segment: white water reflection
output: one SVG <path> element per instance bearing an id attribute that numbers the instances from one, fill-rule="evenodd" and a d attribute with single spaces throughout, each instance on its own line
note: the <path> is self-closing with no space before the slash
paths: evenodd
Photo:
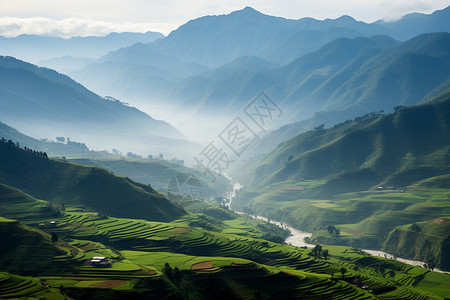
<path id="1" fill-rule="evenodd" d="M 290 231 L 291 235 L 285 239 L 286 244 L 289 244 L 298 247 L 305 247 L 312 248 L 316 245 L 307 243 L 303 240 L 307 237 L 309 238 L 312 237 L 312 233 L 302 231 L 285 224 L 277 221 L 269 220 L 264 217 L 256 215 L 250 215 L 240 212 L 234 211 L 239 214 L 242 214 L 274 224 L 282 228 L 286 229 Z M 412 260 L 401 258 L 396 257 L 392 255 L 381 251 L 376 250 L 360 249 L 363 251 L 373 256 L 377 256 L 382 257 L 389 259 L 394 259 L 401 262 L 411 265 L 423 267 L 424 266 L 424 262 Z M 229 205 L 231 206 L 232 200 L 235 195 L 237 190 L 241 189 L 243 187 L 239 183 L 235 183 L 233 191 L 231 195 Z M 432 270 L 437 272 L 450 274 L 449 272 L 444 271 L 437 269 Z"/>
<path id="2" fill-rule="evenodd" d="M 286 229 L 290 231 L 291 235 L 285 239 L 285 243 L 288 244 L 298 247 L 307 247 L 312 248 L 316 245 L 306 243 L 304 239 L 307 237 L 310 238 L 312 235 L 312 233 L 304 232 L 282 223 L 277 221 L 269 220 L 267 218 L 260 216 L 256 215 L 252 216 L 250 215 L 251 217 L 271 223 L 276 225 L 282 228 Z"/>

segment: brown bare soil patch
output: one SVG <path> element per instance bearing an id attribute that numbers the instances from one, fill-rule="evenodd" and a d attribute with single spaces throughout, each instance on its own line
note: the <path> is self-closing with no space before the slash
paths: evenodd
<path id="1" fill-rule="evenodd" d="M 171 232 L 174 236 L 178 236 L 184 233 L 186 233 L 190 231 L 190 228 L 188 227 L 177 227 L 173 229 L 172 228 Z"/>
<path id="2" fill-rule="evenodd" d="M 140 265 L 140 266 L 142 269 L 138 271 L 134 272 L 134 274 L 139 275 L 154 275 L 158 273 L 155 270 L 151 269 L 145 267 Z"/>
<path id="3" fill-rule="evenodd" d="M 79 280 L 81 281 L 86 280 L 95 281 L 99 280 L 103 280 L 103 278 L 87 277 L 77 277 L 71 276 L 73 277 L 67 276 L 69 277 L 62 277 L 61 280 Z"/>
<path id="4" fill-rule="evenodd" d="M 439 225 L 444 225 L 449 223 L 450 221 L 449 219 L 434 219 L 432 222 Z"/>
<path id="5" fill-rule="evenodd" d="M 209 269 L 214 268 L 214 265 L 210 262 L 199 262 L 201 263 L 197 263 L 191 266 L 191 270 L 198 270 Z"/>
<path id="6" fill-rule="evenodd" d="M 283 270 L 280 271 L 280 272 L 287 275 L 295 277 L 299 277 L 296 275 Z"/>
<path id="7" fill-rule="evenodd" d="M 127 283 L 126 282 L 125 280 L 108 280 L 103 282 L 97 283 L 89 287 L 98 288 L 114 288 L 120 286 Z"/>
<path id="8" fill-rule="evenodd" d="M 235 266 L 239 267 L 246 266 L 250 266 L 254 264 L 253 262 L 249 262 L 243 263 L 235 261 L 233 262 L 232 262 L 231 266 Z"/>
<path id="9" fill-rule="evenodd" d="M 79 248 L 86 251 L 88 251 L 94 248 L 95 245 L 92 243 L 88 243 L 88 244 L 82 247 Z"/>

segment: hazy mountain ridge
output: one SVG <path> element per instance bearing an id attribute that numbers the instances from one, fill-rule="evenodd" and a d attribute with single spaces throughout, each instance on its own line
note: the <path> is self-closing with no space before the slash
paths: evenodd
<path id="1" fill-rule="evenodd" d="M 397 107 L 396 112 L 386 115 L 375 113 L 349 120 L 328 129 L 319 126 L 314 130 L 303 133 L 279 145 L 273 152 L 259 160 L 255 158 L 253 166 L 242 167 L 239 179 L 246 186 L 233 201 L 233 208 L 275 219 L 314 233 L 310 242 L 347 245 L 376 250 L 386 249 L 393 255 L 439 265 L 445 270 L 449 268 L 447 256 L 449 235 L 447 228 L 450 211 L 448 199 L 450 168 L 450 88 L 423 104 L 409 107 Z M 343 235 L 336 237 L 326 231 L 329 224 L 336 224 Z"/>
<path id="2" fill-rule="evenodd" d="M 354 38 L 358 36 L 387 35 L 403 40 L 408 39 L 420 34 L 441 31 L 450 31 L 448 22 L 442 20 L 450 14 L 450 7 L 428 15 L 421 13 L 419 18 L 409 18 L 408 15 L 398 21 L 392 22 L 379 21 L 370 24 L 358 21 L 349 16 L 343 16 L 336 19 L 327 19 L 322 21 L 311 18 L 303 18 L 296 20 L 265 15 L 249 7 L 240 10 L 235 11 L 227 15 L 201 17 L 190 21 L 170 33 L 167 37 L 148 44 L 147 52 L 167 56 L 182 62 L 196 63 L 214 68 L 231 61 L 241 56 L 256 56 L 276 62 L 286 64 L 307 53 L 315 50 L 337 38 L 342 37 Z M 434 27 L 422 27 L 425 22 L 434 24 Z M 407 26 L 395 26 L 401 23 L 407 23 Z M 125 48 L 120 50 L 121 52 L 129 50 Z M 292 53 L 291 57 L 286 53 Z M 141 63 L 146 64 L 142 59 Z M 419 24 L 414 24 L 415 20 Z M 133 47 L 129 47 L 131 52 Z"/>
<path id="3" fill-rule="evenodd" d="M 51 70 L 37 67 L 10 57 L 1 57 L 0 62 L 0 87 L 1 101 L 3 108 L 0 112 L 0 119 L 15 128 L 30 135 L 41 137 L 69 136 L 73 139 L 85 142 L 89 145 L 98 147 L 102 146 L 117 148 L 117 138 L 128 144 L 130 148 L 122 151 L 130 151 L 140 145 L 138 152 L 142 153 L 145 147 L 152 153 L 159 151 L 166 152 L 176 144 L 185 146 L 187 151 L 195 149 L 199 146 L 183 140 L 184 136 L 169 124 L 163 121 L 156 120 L 135 108 L 125 105 L 119 101 L 105 99 L 88 90 L 68 77 Z M 95 142 L 100 139 L 101 143 Z"/>
<path id="4" fill-rule="evenodd" d="M 160 95 L 170 102 L 189 102 L 192 108 L 201 99 L 202 110 L 211 113 L 223 112 L 224 106 L 217 103 L 225 103 L 230 114 L 242 107 L 259 91 L 264 90 L 286 111 L 285 122 L 302 120 L 309 118 L 315 113 L 321 111 L 340 111 L 342 116 L 340 121 L 373 111 L 384 110 L 391 111 L 393 106 L 416 104 L 436 87 L 445 82 L 450 74 L 448 73 L 450 47 L 441 46 L 438 54 L 433 45 L 439 43 L 446 45 L 450 39 L 450 33 L 437 33 L 422 35 L 401 44 L 387 37 L 375 36 L 371 38 L 337 39 L 314 52 L 304 56 L 281 68 L 258 69 L 256 65 L 245 65 L 230 74 L 224 74 L 221 68 L 208 72 L 206 76 L 199 75 L 174 83 L 166 95 Z M 431 44 L 418 49 L 416 43 Z M 334 125 L 331 120 L 323 120 L 328 125 Z"/>
<path id="5" fill-rule="evenodd" d="M 362 23 L 349 16 L 320 21 L 310 18 L 291 20 L 265 15 L 249 7 L 227 15 L 202 17 L 188 22 L 166 38 L 129 44 L 96 60 L 69 56 L 46 60 L 68 70 L 82 68 L 69 74 L 86 83 L 85 87 L 65 75 L 9 57 L 0 57 L 0 298 L 107 299 L 445 299 L 450 298 L 450 277 L 432 269 L 450 270 L 450 34 L 446 28 L 450 22 L 450 8 L 430 14 L 411 14 L 395 22 Z M 242 109 L 263 90 L 283 109 L 273 127 L 295 121 L 274 131 L 253 133 L 257 141 L 241 155 L 228 157 L 224 148 L 248 138 L 250 114 Z M 197 140 L 204 140 L 207 132 L 238 116 L 247 129 L 229 126 L 200 152 L 201 145 L 185 140 L 183 135 L 168 123 L 154 119 L 160 106 L 166 107 L 170 121 L 187 134 L 189 126 L 198 126 Z M 232 164 L 234 187 L 225 173 L 212 182 L 207 170 L 188 168 L 194 155 L 211 168 Z M 66 137 L 109 150 L 96 153 L 80 143 L 50 143 L 27 136 L 2 121 L 36 137 Z M 427 265 L 413 266 L 400 260 L 371 256 L 364 249 L 382 250 L 398 256 L 421 261 Z M 289 236 L 285 224 L 312 234 L 305 247 Z M 117 44 L 156 35 L 112 34 Z M 106 38 L 79 39 L 77 44 L 104 41 L 104 48 L 112 47 Z M 117 149 L 150 156 L 145 159 L 128 152 L 125 159 Z M 125 103 L 144 104 L 147 114 Z M 253 215 L 268 217 L 270 222 L 255 219 Z M 69 157 L 48 158 L 52 152 Z M 282 222 L 280 228 L 270 220 Z"/>
<path id="6" fill-rule="evenodd" d="M 449 162 L 436 159 L 432 156 L 439 152 L 446 153 L 450 146 L 449 123 L 450 103 L 448 91 L 442 95 L 442 99 L 436 102 L 402 109 L 395 113 L 375 118 L 371 117 L 325 130 L 321 129 L 304 133 L 282 144 L 265 159 L 260 164 L 254 171 L 253 184 L 260 182 L 264 185 L 290 179 L 310 178 L 315 179 L 341 174 L 343 172 L 355 172 L 368 169 L 376 175 L 371 182 L 372 186 L 386 181 L 392 185 L 402 185 L 411 184 L 415 179 L 402 174 L 402 172 L 411 172 L 415 169 L 426 166 L 432 174 L 439 175 L 443 172 L 449 172 L 447 167 Z"/>
<path id="7" fill-rule="evenodd" d="M 13 141 L 18 144 L 22 147 L 26 147 L 34 150 L 46 152 L 49 155 L 61 155 L 63 156 L 73 154 L 85 154 L 89 150 L 85 144 L 83 143 L 72 141 L 67 141 L 67 144 L 58 142 L 47 141 L 43 141 L 32 138 L 1 122 L 0 123 L 0 138 Z"/>
<path id="8" fill-rule="evenodd" d="M 104 56 L 79 70 L 74 71 L 69 74 L 74 78 L 85 83 L 87 87 L 94 89 L 99 93 L 107 95 L 113 95 L 117 97 L 149 97 L 162 92 L 169 88 L 169 83 L 176 81 L 183 77 L 206 71 L 208 69 L 202 65 L 191 63 L 182 63 L 177 60 L 166 55 L 153 50 L 146 44 L 138 43 L 130 47 L 120 49 Z"/>
<path id="9" fill-rule="evenodd" d="M 19 189 L 34 197 L 56 203 L 87 208 L 111 215 L 152 220 L 169 221 L 179 217 L 184 214 L 184 210 L 174 205 L 163 195 L 154 190 L 148 185 L 134 182 L 128 178 L 116 176 L 111 173 L 99 168 L 81 166 L 49 159 L 34 154 L 19 148 L 13 144 L 0 142 L 0 182 Z"/>
<path id="10" fill-rule="evenodd" d="M 339 37 L 347 37 L 366 36 L 385 34 L 404 40 L 411 38 L 419 34 L 440 31 L 450 31 L 449 22 L 442 19 L 450 14 L 450 7 L 429 15 L 419 14 L 420 18 L 411 18 L 407 16 L 395 22 L 375 22 L 370 24 L 358 21 L 349 16 L 343 16 L 336 19 L 328 19 L 321 21 L 310 18 L 295 20 L 265 15 L 249 7 L 236 11 L 226 15 L 202 17 L 188 22 L 172 32 L 165 38 L 150 44 L 152 48 L 168 55 L 187 62 L 195 62 L 212 67 L 216 67 L 231 61 L 240 56 L 256 55 L 268 59 L 263 53 L 277 53 L 273 49 L 280 49 L 279 45 L 287 42 L 291 39 L 298 41 L 298 35 L 312 33 L 321 35 L 323 31 L 330 39 L 323 39 L 321 43 L 316 39 L 304 39 L 309 44 L 316 43 L 315 48 L 311 47 L 309 51 L 302 52 L 302 44 L 296 44 L 298 50 L 296 54 L 288 60 L 282 61 L 287 63 L 300 56 L 318 48 Z M 395 24 L 409 23 L 405 29 Z M 425 23 L 433 23 L 434 26 L 421 27 Z M 333 35 L 325 33 L 328 30 L 336 30 Z M 275 61 L 280 63 L 280 55 Z M 404 33 L 409 29 L 409 34 Z M 342 35 L 337 34 L 341 30 Z"/>
<path id="11" fill-rule="evenodd" d="M 450 32 L 450 22 L 448 16 L 450 12 L 450 6 L 444 9 L 435 11 L 431 14 L 414 13 L 408 14 L 396 21 L 392 22 L 388 22 L 381 20 L 374 23 L 390 29 L 393 37 L 403 40 L 409 39 L 415 36 L 423 33 L 440 32 Z"/>
<path id="12" fill-rule="evenodd" d="M 97 58 L 111 51 L 124 47 L 130 46 L 138 42 L 149 43 L 165 36 L 160 33 L 150 31 L 146 33 L 133 33 L 129 32 L 121 33 L 111 33 L 102 37 L 90 36 L 92 37 L 74 37 L 67 39 L 55 37 L 49 37 L 34 35 L 21 35 L 17 37 L 8 38 L 0 36 L 0 55 L 12 56 L 35 63 L 52 58 L 61 57 L 67 55 L 75 57 L 80 57 Z"/>
<path id="13" fill-rule="evenodd" d="M 391 112 L 394 106 L 422 103 L 446 90 L 449 85 L 449 72 L 450 36 L 447 32 L 422 35 L 402 43 L 379 36 L 370 38 L 339 39 L 283 68 L 284 72 L 279 72 L 283 82 L 293 83 L 284 90 L 289 90 L 292 94 L 302 99 L 297 102 L 290 96 L 293 107 L 283 103 L 283 108 L 290 107 L 289 111 L 299 112 L 293 120 L 298 119 L 302 113 L 305 118 L 308 108 L 314 108 L 310 112 L 313 116 L 302 121 L 288 124 L 269 133 L 253 145 L 251 150 L 252 154 L 269 153 L 280 143 L 322 124 L 329 127 L 341 122 L 372 112 L 384 111 Z M 283 99 L 284 95 L 269 91 L 274 99 Z M 386 44 L 375 44 L 376 40 L 384 40 Z M 348 58 L 341 62 L 337 57 Z M 296 81 L 292 77 L 303 83 L 295 85 Z"/>
<path id="14" fill-rule="evenodd" d="M 200 17 L 181 26 L 167 37 L 145 45 L 136 45 L 110 53 L 96 62 L 72 74 L 79 80 L 88 84 L 90 88 L 101 93 L 121 97 L 128 93 L 131 102 L 146 109 L 159 103 L 161 99 L 181 114 L 190 108 L 189 118 L 196 118 L 205 113 L 212 114 L 225 111 L 217 104 L 227 102 L 228 114 L 232 115 L 261 91 L 265 91 L 279 103 L 289 104 L 284 108 L 292 114 L 285 123 L 303 120 L 324 109 L 348 109 L 348 119 L 375 110 L 389 109 L 399 103 L 392 103 L 389 108 L 375 100 L 386 95 L 376 93 L 383 87 L 373 88 L 372 84 L 380 84 L 370 70 L 363 70 L 362 65 L 373 68 L 393 61 L 368 61 L 381 53 L 382 44 L 386 49 L 398 42 L 381 34 L 402 38 L 429 31 L 420 27 L 421 22 L 414 24 L 415 20 L 427 20 L 432 22 L 450 14 L 450 7 L 429 15 L 422 14 L 416 19 L 408 20 L 409 35 L 406 29 L 393 29 L 398 22 L 377 22 L 369 24 L 358 21 L 349 16 L 321 21 L 310 18 L 291 20 L 262 14 L 249 7 L 226 15 Z M 243 67 L 232 76 L 218 77 L 224 64 L 232 64 L 242 56 L 247 57 L 255 56 L 273 63 L 280 68 L 256 72 L 253 77 L 237 77 L 250 71 L 247 67 Z M 317 53 L 334 44 L 334 60 L 306 71 L 295 65 L 302 61 L 318 63 Z M 365 38 L 375 41 L 371 48 L 369 44 L 357 55 L 351 44 Z M 416 49 L 418 53 L 434 54 L 431 46 L 427 49 Z M 442 22 L 441 27 L 435 26 L 433 30 L 447 31 L 447 22 Z M 384 101 L 403 102 L 402 98 L 397 96 Z M 361 91 L 360 81 L 366 81 L 364 89 L 370 88 L 369 92 Z M 354 59 L 353 65 L 346 66 L 347 58 Z M 175 72 L 173 63 L 184 66 Z M 413 105 L 419 101 L 417 96 L 408 103 Z M 359 78 L 350 79 L 354 72 L 359 72 Z M 392 51 L 402 52 L 401 48 L 391 47 Z M 413 52 L 414 45 L 404 44 Z M 405 98 L 409 92 L 400 91 Z M 343 37 L 353 42 L 342 42 Z M 284 75 L 291 68 L 293 73 Z M 329 59 L 333 57 L 330 47 Z M 424 39 L 422 43 L 433 43 Z M 205 72 L 206 67 L 213 69 Z M 415 95 L 414 90 L 408 95 Z M 217 79 L 204 78 L 209 76 Z"/>

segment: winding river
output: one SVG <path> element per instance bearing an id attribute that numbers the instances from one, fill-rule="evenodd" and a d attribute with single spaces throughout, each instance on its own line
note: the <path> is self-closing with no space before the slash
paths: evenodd
<path id="1" fill-rule="evenodd" d="M 312 248 L 316 245 L 307 243 L 303 240 L 307 237 L 311 237 L 312 233 L 302 231 L 293 227 L 277 221 L 269 220 L 262 216 L 254 215 L 250 215 L 240 212 L 234 211 L 239 214 L 244 214 L 257 219 L 263 220 L 270 223 L 274 224 L 282 228 L 286 229 L 290 231 L 291 235 L 285 239 L 285 243 L 298 247 L 305 247 Z M 365 252 L 373 256 L 377 256 L 382 257 L 389 259 L 395 259 L 398 261 L 411 265 L 423 267 L 424 262 L 412 260 L 401 258 L 396 257 L 388 253 L 376 250 L 361 249 Z M 233 191 L 228 195 L 230 200 L 228 206 L 231 207 L 231 203 L 237 191 L 243 187 L 239 183 L 235 183 Z M 443 271 L 438 269 L 434 269 L 435 272 L 445 273 L 449 274 L 449 272 Z"/>

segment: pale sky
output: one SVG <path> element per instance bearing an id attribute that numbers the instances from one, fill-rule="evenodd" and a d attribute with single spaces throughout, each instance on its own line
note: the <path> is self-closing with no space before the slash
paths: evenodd
<path id="1" fill-rule="evenodd" d="M 336 18 L 342 15 L 350 15 L 356 19 L 366 22 L 372 22 L 379 19 L 392 20 L 400 18 L 402 15 L 413 12 L 430 13 L 436 10 L 445 8 L 450 5 L 450 0 L 338 0 L 250 0 L 246 1 L 232 0 L 209 1 L 205 0 L 125 0 L 0 0 L 0 35 L 9 36 L 14 36 L 25 33 L 68 37 L 72 36 L 103 35 L 113 31 L 119 32 L 128 31 L 140 32 L 151 31 L 157 31 L 166 35 L 172 30 L 192 19 L 207 15 L 215 15 L 226 14 L 250 6 L 263 13 L 291 19 L 299 19 L 305 17 L 312 17 L 317 19 Z"/>

